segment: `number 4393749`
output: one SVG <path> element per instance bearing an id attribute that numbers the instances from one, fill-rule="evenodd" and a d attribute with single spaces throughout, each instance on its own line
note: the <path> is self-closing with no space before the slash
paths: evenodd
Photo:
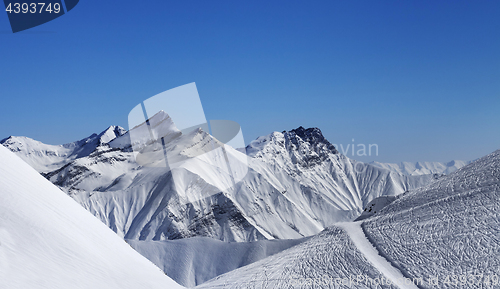
<path id="1" fill-rule="evenodd" d="M 61 12 L 61 5 L 58 3 L 53 3 L 55 4 L 50 3 L 46 4 L 47 3 L 9 3 L 9 4 L 5 10 L 9 13 L 25 13 L 23 14 L 30 13 L 56 13 L 56 14 Z"/>

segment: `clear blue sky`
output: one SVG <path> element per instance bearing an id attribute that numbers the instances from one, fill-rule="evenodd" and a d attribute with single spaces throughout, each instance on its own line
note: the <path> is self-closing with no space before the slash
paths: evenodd
<path id="1" fill-rule="evenodd" d="M 127 126 L 128 112 L 143 100 L 168 89 L 195 81 L 208 119 L 225 119 L 237 121 L 242 126 L 246 142 L 274 131 L 290 130 L 299 126 L 320 128 L 328 139 L 334 144 L 378 144 L 379 156 L 352 158 L 364 161 L 446 161 L 454 159 L 472 160 L 500 148 L 500 1 L 214 1 L 81 1 L 71 12 L 53 21 L 25 32 L 11 34 L 6 12 L 0 13 L 0 96 L 0 138 L 15 135 L 28 136 L 46 143 L 57 144 L 74 141 L 113 125 Z"/>

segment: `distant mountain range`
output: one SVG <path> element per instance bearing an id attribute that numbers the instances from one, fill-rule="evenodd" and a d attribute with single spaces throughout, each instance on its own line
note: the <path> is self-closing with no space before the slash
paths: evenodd
<path id="1" fill-rule="evenodd" d="M 418 175 L 435 174 L 440 175 L 444 174 L 446 175 L 451 173 L 472 162 L 469 161 L 454 160 L 446 163 L 438 162 L 417 162 L 413 163 L 411 162 L 389 163 L 371 162 L 368 164 L 378 167 L 390 170 L 401 174 L 410 175 Z"/>
<path id="2" fill-rule="evenodd" d="M 10 137 L 0 142 L 67 193 L 121 236 L 127 239 L 148 240 L 168 240 L 198 236 L 209 237 L 225 241 L 250 241 L 266 239 L 291 239 L 314 235 L 335 222 L 352 220 L 358 216 L 372 199 L 384 195 L 393 196 L 428 183 L 435 179 L 430 173 L 443 173 L 459 167 L 463 162 L 451 167 L 436 164 L 416 174 L 401 173 L 391 165 L 379 164 L 374 165 L 358 163 L 338 153 L 333 145 L 325 139 L 318 128 L 305 129 L 301 127 L 287 132 L 275 132 L 251 142 L 247 149 L 249 170 L 244 180 L 226 191 L 219 182 L 226 176 L 212 176 L 204 171 L 181 167 L 172 170 L 142 166 L 135 162 L 131 147 L 129 133 L 120 127 L 112 126 L 104 131 L 73 143 L 57 146 L 48 145 L 25 137 Z M 183 134 L 171 140 L 167 145 L 171 151 L 181 145 L 195 150 L 212 137 L 201 129 L 190 134 Z M 168 125 L 168 129 L 175 130 L 175 126 L 166 113 L 158 113 L 149 122 Z M 182 174 L 184 180 L 181 188 L 172 186 L 172 173 Z M 228 147 L 230 154 L 238 155 L 243 153 Z M 186 196 L 195 201 L 185 201 Z"/>

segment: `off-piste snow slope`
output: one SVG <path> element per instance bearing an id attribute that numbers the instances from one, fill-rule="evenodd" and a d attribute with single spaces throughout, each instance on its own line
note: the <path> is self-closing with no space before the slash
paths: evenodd
<path id="1" fill-rule="evenodd" d="M 480 159 L 445 177 L 427 186 L 402 195 L 363 224 L 364 231 L 384 256 L 411 278 L 422 278 L 427 281 L 420 288 L 494 288 L 500 288 L 500 149 Z"/>
<path id="2" fill-rule="evenodd" d="M 354 223 L 344 223 L 329 227 L 319 234 L 298 245 L 267 258 L 217 277 L 199 286 L 199 288 L 500 288 L 500 150 L 468 165 L 432 184 L 399 196 L 391 203 L 367 219 Z"/>
<path id="3" fill-rule="evenodd" d="M 131 150 L 130 134 L 117 127 L 111 127 L 98 135 L 94 135 L 81 141 L 61 146 L 48 146 L 23 137 L 11 137 L 0 142 L 26 161 L 125 239 L 140 240 L 169 240 L 200 236 L 227 241 L 251 241 L 267 239 L 293 239 L 314 235 L 335 222 L 352 220 L 358 216 L 372 199 L 385 195 L 393 196 L 428 183 L 434 180 L 432 175 L 409 176 L 354 161 L 339 153 L 317 128 L 305 129 L 301 127 L 287 132 L 276 132 L 253 141 L 246 149 L 248 157 L 248 173 L 244 179 L 229 189 L 224 189 L 227 176 L 220 172 L 218 165 L 201 159 L 197 164 L 205 170 L 182 166 L 169 171 L 165 168 L 155 168 L 138 165 Z M 198 155 L 213 138 L 201 129 L 188 134 L 172 133 L 166 148 L 169 152 L 179 151 L 180 156 Z M 169 132 L 178 132 L 171 118 L 161 110 L 149 120 L 151 126 Z M 246 157 L 242 152 L 226 146 L 226 151 L 237 159 Z M 182 181 L 173 186 L 172 176 L 172 172 L 182 175 Z"/>
<path id="4" fill-rule="evenodd" d="M 48 289 L 71 289 L 78 288 L 93 289 L 98 288 L 115 289 L 162 288 L 182 288 L 148 260 L 135 251 L 118 236 L 101 222 L 23 161 L 5 148 L 0 145 L 0 288 L 11 289 L 41 288 Z"/>

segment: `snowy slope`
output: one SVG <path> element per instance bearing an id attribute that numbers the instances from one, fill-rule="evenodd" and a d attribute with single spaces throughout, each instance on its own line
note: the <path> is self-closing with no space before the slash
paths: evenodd
<path id="1" fill-rule="evenodd" d="M 236 242 L 228 243 L 208 238 L 195 237 L 186 239 L 162 241 L 148 241 L 126 240 L 131 246 L 154 263 L 160 268 L 170 277 L 179 283 L 187 287 L 193 287 L 215 277 L 238 268 L 252 263 L 304 242 L 307 238 L 288 240 L 265 240 L 253 242 Z"/>
<path id="2" fill-rule="evenodd" d="M 136 252 L 108 228 L 19 158 L 0 145 L 0 231 L 0 287 L 12 289 L 37 288 L 118 288 L 182 288 L 149 261 Z"/>
<path id="3" fill-rule="evenodd" d="M 418 175 L 435 174 L 440 175 L 444 174 L 447 175 L 453 172 L 470 163 L 465 161 L 455 160 L 447 163 L 437 162 L 418 162 L 414 163 L 410 162 L 390 163 L 371 162 L 368 164 L 378 167 L 386 169 L 400 174 L 411 175 Z"/>
<path id="4" fill-rule="evenodd" d="M 304 242 L 289 249 L 254 263 L 219 276 L 195 288 L 381 288 L 380 286 L 372 285 L 371 279 L 382 278 L 383 276 L 366 258 L 364 254 L 359 251 L 347 233 L 339 227 L 333 226 Z M 356 281 L 357 276 L 363 276 L 366 280 Z M 399 288 L 393 285 L 387 285 L 382 288 Z"/>
<path id="5" fill-rule="evenodd" d="M 500 150 L 493 153 L 474 162 L 428 186 L 406 193 L 386 207 L 372 218 L 367 220 L 363 226 L 368 235 L 382 253 L 397 266 L 404 269 L 409 276 L 427 279 L 434 277 L 439 283 L 435 286 L 429 281 L 421 288 L 453 288 L 464 285 L 468 288 L 499 288 L 500 284 L 486 284 L 500 275 Z M 462 279 L 469 283 L 460 286 Z M 459 285 L 445 282 L 454 282 L 459 281 Z M 476 276 L 483 273 L 482 277 Z"/>
<path id="6" fill-rule="evenodd" d="M 288 132 L 276 132 L 253 141 L 247 148 L 248 158 L 248 172 L 244 179 L 235 186 L 221 164 L 200 156 L 189 162 L 177 162 L 171 169 L 138 165 L 131 150 L 131 135 L 135 135 L 134 140 L 140 140 L 135 146 L 141 146 L 139 126 L 127 133 L 96 142 L 94 150 L 76 158 L 65 159 L 66 164 L 43 175 L 66 192 L 121 236 L 128 239 L 151 240 L 164 240 L 200 236 L 210 237 L 225 241 L 250 241 L 266 239 L 291 239 L 314 235 L 335 222 L 352 220 L 358 216 L 372 199 L 384 195 L 393 196 L 435 180 L 431 175 L 407 176 L 351 160 L 341 154 L 325 139 L 318 128 L 305 129 L 301 127 Z M 207 144 L 218 142 L 200 129 L 188 134 L 180 134 L 167 114 L 159 112 L 149 121 L 159 133 L 169 135 L 166 151 L 179 161 L 206 154 Z M 7 142 L 7 146 L 30 163 L 39 164 L 40 160 Z M 226 153 L 236 160 L 246 159 L 246 155 L 227 146 Z M 243 162 L 236 161 L 231 168 L 242 168 Z M 173 176 L 183 181 L 173 183 Z M 163 155 L 163 150 L 150 152 Z M 211 159 L 224 159 L 218 156 Z"/>
<path id="7" fill-rule="evenodd" d="M 379 283 L 388 284 L 393 284 L 400 288 L 417 289 L 419 283 L 405 282 L 407 279 L 399 269 L 395 267 L 383 256 L 381 256 L 378 250 L 370 241 L 362 230 L 360 222 L 351 222 L 347 223 L 338 223 L 337 225 L 347 233 L 350 239 L 354 244 L 356 248 L 360 251 L 370 264 L 374 266 L 384 277 L 387 281 Z M 364 277 L 356 280 L 364 281 Z"/>

